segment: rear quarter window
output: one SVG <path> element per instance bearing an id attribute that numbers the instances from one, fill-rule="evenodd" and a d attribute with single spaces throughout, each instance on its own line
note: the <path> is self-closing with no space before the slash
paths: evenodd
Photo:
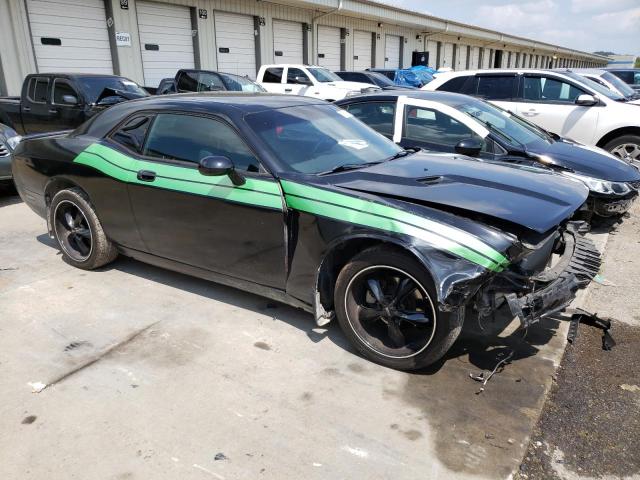
<path id="1" fill-rule="evenodd" d="M 458 76 L 446 82 L 436 89 L 438 90 L 455 93 L 470 94 L 474 94 L 475 76 Z"/>
<path id="2" fill-rule="evenodd" d="M 283 68 L 267 68 L 263 76 L 263 83 L 281 83 L 282 76 L 283 72 Z"/>
<path id="3" fill-rule="evenodd" d="M 513 98 L 517 79 L 517 77 L 513 75 L 507 76 L 493 75 L 491 76 L 479 76 L 478 79 L 477 96 L 490 100 L 509 100 Z"/>

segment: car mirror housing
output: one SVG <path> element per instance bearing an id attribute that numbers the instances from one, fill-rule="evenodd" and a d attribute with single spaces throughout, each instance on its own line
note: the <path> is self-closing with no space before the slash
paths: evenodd
<path id="1" fill-rule="evenodd" d="M 460 141 L 455 147 L 455 151 L 460 154 L 469 156 L 474 157 L 479 155 L 481 151 L 483 146 L 482 141 L 476 138 L 468 138 Z"/>
<path id="2" fill-rule="evenodd" d="M 73 95 L 64 95 L 62 98 L 63 103 L 70 105 L 76 105 L 79 103 L 77 97 Z"/>
<path id="3" fill-rule="evenodd" d="M 583 106 L 593 106 L 599 103 L 598 99 L 595 96 L 588 94 L 581 94 L 576 98 L 575 103 L 576 105 Z"/>
<path id="4" fill-rule="evenodd" d="M 234 185 L 239 186 L 245 183 L 244 177 L 237 172 L 233 163 L 228 157 L 222 156 L 208 156 L 201 159 L 198 166 L 198 171 L 205 176 L 217 176 L 228 175 Z"/>

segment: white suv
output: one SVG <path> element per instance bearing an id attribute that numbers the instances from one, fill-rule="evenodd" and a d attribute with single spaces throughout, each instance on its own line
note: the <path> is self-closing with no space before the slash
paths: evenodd
<path id="1" fill-rule="evenodd" d="M 342 99 L 347 96 L 381 90 L 379 88 L 367 83 L 344 81 L 333 72 L 323 67 L 292 64 L 280 64 L 278 65 L 263 65 L 259 70 L 256 81 L 269 92 L 274 93 L 309 96 L 330 101 Z"/>
<path id="2" fill-rule="evenodd" d="M 483 98 L 525 118 L 549 131 L 581 143 L 600 147 L 625 160 L 640 160 L 640 107 L 630 103 L 623 97 L 594 82 L 588 82 L 578 74 L 568 71 L 562 72 L 532 69 L 496 69 L 490 70 L 465 71 L 437 74 L 435 79 L 422 89 L 463 93 Z"/>

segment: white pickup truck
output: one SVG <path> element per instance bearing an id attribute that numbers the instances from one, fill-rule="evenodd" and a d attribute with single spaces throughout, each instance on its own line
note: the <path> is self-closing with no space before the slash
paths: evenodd
<path id="1" fill-rule="evenodd" d="M 269 92 L 274 93 L 308 96 L 331 101 L 339 100 L 349 96 L 380 90 L 378 87 L 365 83 L 344 81 L 334 73 L 324 67 L 290 64 L 277 64 L 275 65 L 263 65 L 258 72 L 256 82 Z"/>

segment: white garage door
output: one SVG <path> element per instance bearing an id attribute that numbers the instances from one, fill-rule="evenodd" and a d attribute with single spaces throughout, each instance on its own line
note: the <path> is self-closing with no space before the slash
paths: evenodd
<path id="1" fill-rule="evenodd" d="M 471 50 L 470 69 L 477 69 L 482 67 L 479 67 L 479 54 L 480 48 L 478 47 L 472 47 Z"/>
<path id="2" fill-rule="evenodd" d="M 254 20 L 252 16 L 223 12 L 215 12 L 215 24 L 217 51 L 217 63 L 219 71 L 245 76 L 255 79 L 256 75 Z"/>
<path id="3" fill-rule="evenodd" d="M 318 54 L 318 64 L 327 68 L 333 71 L 337 71 L 341 69 L 340 28 L 318 25 L 318 46 L 317 50 Z"/>
<path id="4" fill-rule="evenodd" d="M 385 68 L 400 68 L 400 38 L 399 36 L 387 34 L 385 37 Z"/>
<path id="5" fill-rule="evenodd" d="M 467 45 L 458 45 L 456 55 L 456 65 L 455 70 L 459 71 L 466 70 L 467 52 Z"/>
<path id="6" fill-rule="evenodd" d="M 273 36 L 274 58 L 275 62 L 280 63 L 288 63 L 299 64 L 303 63 L 303 32 L 302 23 L 273 19 Z"/>
<path id="7" fill-rule="evenodd" d="M 363 31 L 355 30 L 354 33 L 354 39 L 353 70 L 364 70 L 373 66 L 372 61 L 372 33 Z"/>
<path id="8" fill-rule="evenodd" d="M 103 0 L 26 0 L 38 72 L 78 72 L 112 74 L 113 69 Z"/>
<path id="9" fill-rule="evenodd" d="M 142 57 L 145 85 L 156 88 L 162 78 L 174 77 L 178 69 L 185 68 L 195 68 L 190 8 L 186 7 L 166 4 L 138 1 L 136 5 Z"/>
<path id="10" fill-rule="evenodd" d="M 428 40 L 427 43 L 427 50 L 429 53 L 428 66 L 434 68 L 436 68 L 437 58 L 437 42 L 432 40 Z"/>
<path id="11" fill-rule="evenodd" d="M 442 49 L 443 55 L 441 63 L 441 67 L 453 68 L 453 43 L 443 43 Z"/>

